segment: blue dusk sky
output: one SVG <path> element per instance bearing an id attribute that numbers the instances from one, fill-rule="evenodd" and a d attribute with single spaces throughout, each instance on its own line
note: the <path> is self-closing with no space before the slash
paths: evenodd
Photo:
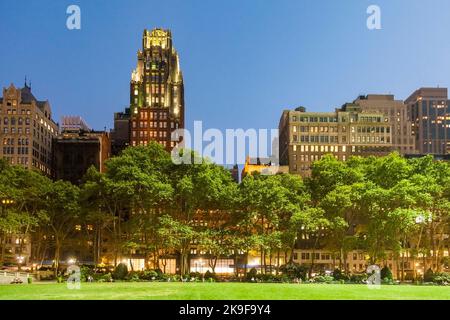
<path id="1" fill-rule="evenodd" d="M 299 0 L 286 1 L 238 0 L 214 1 L 181 0 L 175 1 L 131 0 L 37 1 L 0 1 L 0 38 L 2 42 L 0 65 L 0 85 L 6 88 L 11 82 L 22 87 L 25 75 L 31 80 L 33 92 L 37 99 L 49 99 L 56 121 L 63 115 L 80 115 L 95 129 L 112 128 L 113 113 L 124 109 L 129 104 L 129 83 L 131 72 L 136 64 L 136 52 L 140 48 L 143 28 L 164 27 L 172 30 L 174 44 L 180 55 L 185 84 L 186 126 L 191 130 L 194 120 L 203 120 L 203 128 L 277 128 L 282 110 L 303 105 L 312 111 L 331 111 L 361 94 L 374 93 L 391 93 L 403 100 L 417 88 L 423 86 L 450 86 L 450 1 L 378 0 L 313 1 Z M 81 30 L 67 30 L 66 25 L 66 9 L 71 3 L 81 7 Z M 367 7 L 376 3 L 381 9 L 381 30 L 370 30 L 366 27 Z"/>

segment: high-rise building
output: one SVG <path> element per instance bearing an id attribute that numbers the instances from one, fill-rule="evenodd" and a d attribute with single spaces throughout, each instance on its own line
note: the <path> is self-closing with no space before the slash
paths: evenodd
<path id="1" fill-rule="evenodd" d="M 91 130 L 88 124 L 79 116 L 63 116 L 61 119 L 60 128 L 62 132 L 66 131 L 81 131 L 79 130 L 86 131 L 91 131 Z"/>
<path id="2" fill-rule="evenodd" d="M 412 122 L 409 117 L 405 103 L 401 100 L 395 100 L 394 95 L 386 94 L 371 94 L 364 96 L 360 96 L 353 102 L 360 106 L 363 111 L 378 111 L 384 113 L 385 116 L 389 118 L 389 121 L 392 127 L 392 149 L 403 155 L 417 153 L 415 146 L 415 140 L 412 128 Z"/>
<path id="3" fill-rule="evenodd" d="M 413 122 L 413 130 L 415 134 L 415 142 L 416 148 L 420 154 L 434 154 L 441 155 L 450 153 L 450 104 L 448 98 L 447 88 L 420 88 L 413 93 L 406 101 L 409 115 Z"/>
<path id="4" fill-rule="evenodd" d="M 362 156 L 376 155 L 381 156 L 392 152 L 392 135 L 389 120 L 383 113 L 374 111 L 363 111 L 359 105 L 349 103 L 334 112 L 307 112 L 303 106 L 292 110 L 285 110 L 281 117 L 279 127 L 280 165 L 289 165 L 289 173 L 306 176 L 310 174 L 312 163 L 320 159 L 327 154 L 332 154 L 338 159 L 344 161 L 353 155 Z"/>
<path id="5" fill-rule="evenodd" d="M 173 46 L 171 31 L 161 29 L 154 29 L 151 31 L 145 30 L 143 34 L 142 49 L 138 51 L 137 56 L 138 60 L 136 69 L 132 73 L 130 85 L 130 110 L 131 114 L 130 141 L 132 146 L 141 145 L 146 145 L 151 141 L 155 141 L 164 146 L 167 150 L 171 150 L 175 144 L 171 139 L 171 133 L 176 129 L 184 127 L 184 91 L 183 78 L 180 66 L 178 53 Z"/>
<path id="6" fill-rule="evenodd" d="M 231 175 L 234 182 L 239 183 L 239 168 L 237 164 L 235 164 L 231 169 L 230 167 L 229 171 Z"/>
<path id="7" fill-rule="evenodd" d="M 37 100 L 31 92 L 31 86 L 25 82 L 24 88 L 17 88 L 12 84 L 7 88 L 3 88 L 3 96 L 0 100 L 0 139 L 2 146 L 0 149 L 0 157 L 6 159 L 9 163 L 22 165 L 28 168 L 36 168 L 50 177 L 52 165 L 52 139 L 58 134 L 58 126 L 52 119 L 52 115 L 49 102 Z"/>
<path id="8" fill-rule="evenodd" d="M 53 165 L 54 179 L 69 181 L 75 184 L 80 184 L 84 175 L 92 165 L 101 172 L 105 172 L 105 162 L 111 156 L 110 137 L 109 133 L 102 131 L 95 131 L 90 129 L 81 117 L 71 117 L 62 117 L 63 128 L 62 132 L 53 140 Z"/>
<path id="9" fill-rule="evenodd" d="M 130 108 L 126 108 L 124 112 L 118 112 L 114 114 L 114 129 L 112 130 L 110 135 L 111 139 L 111 153 L 113 157 L 119 155 L 122 150 L 129 146 L 130 142 Z"/>

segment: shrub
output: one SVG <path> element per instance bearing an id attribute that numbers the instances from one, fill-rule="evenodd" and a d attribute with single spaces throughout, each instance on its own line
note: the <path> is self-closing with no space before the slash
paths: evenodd
<path id="1" fill-rule="evenodd" d="M 446 285 L 450 284 L 450 274 L 446 273 L 435 273 L 433 277 L 433 282 L 440 285 Z"/>
<path id="2" fill-rule="evenodd" d="M 189 279 L 201 279 L 202 277 L 201 273 L 199 272 L 191 272 L 189 275 Z"/>
<path id="3" fill-rule="evenodd" d="M 280 266 L 280 271 L 291 278 L 291 279 L 298 278 L 302 279 L 303 281 L 307 279 L 306 278 L 308 272 L 308 268 L 297 263 L 293 262 Z"/>
<path id="4" fill-rule="evenodd" d="M 122 263 L 118 264 L 115 269 L 113 274 L 113 278 L 116 280 L 124 280 L 126 277 L 128 273 L 128 268 L 126 264 Z"/>
<path id="5" fill-rule="evenodd" d="M 353 283 L 362 283 L 366 281 L 368 277 L 369 276 L 365 273 L 361 273 L 363 274 L 354 274 L 350 276 L 350 281 Z"/>
<path id="6" fill-rule="evenodd" d="M 380 273 L 381 279 L 384 281 L 388 282 L 393 280 L 393 276 L 391 270 L 386 266 L 385 266 L 381 269 Z"/>
<path id="7" fill-rule="evenodd" d="M 343 274 L 341 270 L 336 268 L 333 272 L 333 278 L 337 280 L 343 279 L 342 278 L 342 276 Z"/>
<path id="8" fill-rule="evenodd" d="M 214 280 L 216 279 L 216 275 L 208 270 L 207 270 L 204 275 L 204 279 L 207 280 L 213 279 Z"/>
<path id="9" fill-rule="evenodd" d="M 251 281 L 256 280 L 257 275 L 257 271 L 256 268 L 251 268 L 247 273 L 246 277 L 247 281 Z"/>
<path id="10" fill-rule="evenodd" d="M 346 281 L 350 281 L 350 276 L 347 274 L 343 272 L 339 269 L 335 269 L 332 274 L 334 279 L 341 282 L 341 279 L 344 283 Z"/>
<path id="11" fill-rule="evenodd" d="M 86 282 L 89 276 L 93 277 L 94 273 L 93 269 L 86 266 L 81 266 L 80 271 L 80 280 Z"/>
<path id="12" fill-rule="evenodd" d="M 430 267 L 425 273 L 424 276 L 424 282 L 433 282 L 434 277 L 434 273 Z"/>
<path id="13" fill-rule="evenodd" d="M 144 280 L 150 281 L 155 280 L 161 276 L 155 271 L 153 270 L 144 270 L 140 275 L 140 277 L 143 281 Z"/>
<path id="14" fill-rule="evenodd" d="M 159 268 L 155 269 L 154 272 L 158 275 L 156 276 L 157 278 L 162 276 L 164 274 L 162 270 Z"/>
<path id="15" fill-rule="evenodd" d="M 157 279 L 155 280 L 164 281 L 168 281 L 170 279 L 172 281 L 173 281 L 171 276 L 167 274 L 161 273 L 163 274 L 158 275 Z"/>
<path id="16" fill-rule="evenodd" d="M 138 273 L 133 273 L 130 278 L 130 281 L 136 282 L 140 281 L 140 278 Z"/>
<path id="17" fill-rule="evenodd" d="M 28 277 L 27 280 L 28 284 L 32 284 L 33 280 L 33 278 L 32 277 Z"/>
<path id="18" fill-rule="evenodd" d="M 177 282 L 181 280 L 180 278 L 182 278 L 178 275 L 177 274 L 173 275 L 170 279 L 170 276 L 168 279 L 169 279 L 172 281 Z"/>
<path id="19" fill-rule="evenodd" d="M 100 279 L 100 281 L 107 282 L 112 282 L 113 278 L 111 273 L 107 273 L 103 275 L 102 275 Z"/>
<path id="20" fill-rule="evenodd" d="M 320 275 L 313 278 L 314 282 L 319 283 L 330 283 L 334 281 L 334 280 L 333 276 L 329 275 Z"/>

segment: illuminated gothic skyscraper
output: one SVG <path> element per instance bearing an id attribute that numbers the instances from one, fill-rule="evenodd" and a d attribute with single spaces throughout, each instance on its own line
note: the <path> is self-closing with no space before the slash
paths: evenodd
<path id="1" fill-rule="evenodd" d="M 178 54 L 172 44 L 172 36 L 170 30 L 154 29 L 152 31 L 144 30 L 142 48 L 137 54 L 138 61 L 136 69 L 132 72 L 130 86 L 130 142 L 132 146 L 141 145 L 146 145 L 151 141 L 157 141 L 168 150 L 172 149 L 176 143 L 171 140 L 171 134 L 175 129 L 184 128 L 184 89 L 182 73 L 180 67 Z"/>

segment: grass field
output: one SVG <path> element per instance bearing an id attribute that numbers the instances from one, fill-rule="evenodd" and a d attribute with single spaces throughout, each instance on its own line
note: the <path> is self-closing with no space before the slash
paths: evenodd
<path id="1" fill-rule="evenodd" d="M 23 300 L 27 299 L 38 300 L 76 300 L 80 299 L 89 300 L 100 300 L 104 299 L 123 300 L 157 299 L 162 300 L 175 300 L 179 299 L 194 300 L 209 300 L 213 299 L 224 300 L 233 299 L 264 300 L 268 299 L 281 300 L 313 300 L 317 299 L 360 300 L 375 300 L 390 299 L 394 300 L 431 299 L 450 300 L 450 287 L 399 285 L 401 286 L 383 286 L 379 289 L 370 289 L 365 285 L 289 284 L 261 284 L 239 283 L 154 283 L 148 282 L 124 283 L 82 283 L 80 290 L 69 290 L 65 284 L 60 284 L 0 285 L 0 300 Z"/>

